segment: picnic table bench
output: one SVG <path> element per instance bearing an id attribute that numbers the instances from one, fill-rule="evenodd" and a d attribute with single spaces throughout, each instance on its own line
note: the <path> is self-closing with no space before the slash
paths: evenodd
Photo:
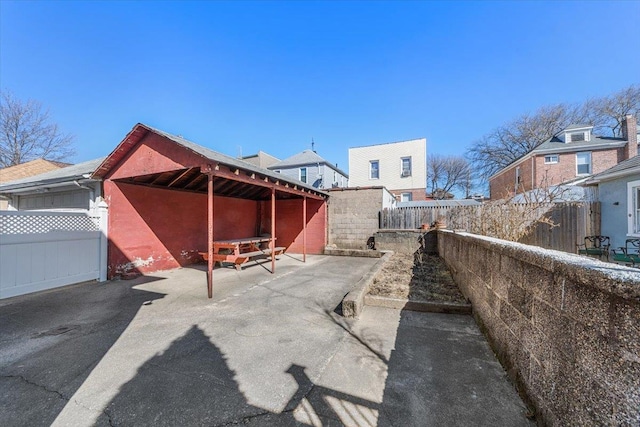
<path id="1" fill-rule="evenodd" d="M 640 265 L 640 238 L 632 238 L 625 241 L 625 246 L 617 248 L 612 250 L 612 256 L 614 262 L 621 262 L 627 264 L 631 264 L 634 268 L 636 265 Z"/>
<path id="2" fill-rule="evenodd" d="M 284 247 L 275 247 L 275 242 L 276 238 L 264 237 L 250 237 L 243 238 L 213 241 L 213 262 L 220 263 L 226 262 L 234 264 L 237 270 L 241 270 L 241 265 L 251 259 L 263 256 L 267 256 L 272 254 L 271 248 L 261 248 L 262 243 L 270 243 L 273 239 L 273 251 L 274 255 L 281 255 L 287 249 Z M 208 259 L 208 252 L 198 252 L 206 262 Z"/>
<path id="3" fill-rule="evenodd" d="M 596 256 L 600 258 L 605 257 L 608 262 L 609 258 L 610 239 L 608 236 L 594 235 L 592 236 L 585 236 L 583 244 L 577 244 L 578 254 L 590 256 Z"/>

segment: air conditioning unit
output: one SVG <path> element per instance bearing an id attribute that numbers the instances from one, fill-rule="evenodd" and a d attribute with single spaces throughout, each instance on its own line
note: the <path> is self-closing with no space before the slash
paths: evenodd
<path id="1" fill-rule="evenodd" d="M 409 170 L 403 170 L 402 173 L 402 177 L 407 177 L 411 175 L 411 171 Z"/>

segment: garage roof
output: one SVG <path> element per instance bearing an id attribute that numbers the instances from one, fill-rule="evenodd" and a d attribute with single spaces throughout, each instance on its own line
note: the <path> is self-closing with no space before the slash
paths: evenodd
<path id="1" fill-rule="evenodd" d="M 224 196 L 252 199 L 266 199 L 270 197 L 270 189 L 275 187 L 281 198 L 308 196 L 316 198 L 327 198 L 328 194 L 294 178 L 288 177 L 212 150 L 175 135 L 154 128 L 144 124 L 138 123 L 115 149 L 97 168 L 91 178 L 102 179 L 108 176 L 110 171 L 115 168 L 142 139 L 150 133 L 154 133 L 179 146 L 196 154 L 202 158 L 202 164 L 186 168 L 117 180 L 134 184 L 168 188 L 188 191 L 205 192 L 207 188 L 207 173 L 213 174 L 215 193 Z"/>

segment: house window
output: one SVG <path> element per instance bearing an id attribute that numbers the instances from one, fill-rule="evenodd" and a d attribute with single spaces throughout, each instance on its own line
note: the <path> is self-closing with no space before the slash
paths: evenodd
<path id="1" fill-rule="evenodd" d="M 373 160 L 375 161 L 370 161 L 370 179 L 379 179 L 379 161 L 377 160 Z"/>
<path id="2" fill-rule="evenodd" d="M 628 215 L 628 235 L 636 236 L 640 236 L 640 181 L 627 182 L 627 193 L 628 199 L 627 203 Z"/>
<path id="3" fill-rule="evenodd" d="M 547 164 L 555 164 L 559 162 L 559 155 L 557 154 L 551 154 L 553 155 L 548 155 L 544 157 L 544 163 Z"/>
<path id="4" fill-rule="evenodd" d="M 591 173 L 591 152 L 581 152 L 576 154 L 577 175 L 585 175 Z"/>
<path id="5" fill-rule="evenodd" d="M 307 183 L 307 168 L 305 167 L 299 169 L 299 178 L 301 182 Z"/>
<path id="6" fill-rule="evenodd" d="M 584 132 L 578 132 L 569 134 L 570 136 L 570 142 L 579 142 L 584 141 L 586 140 Z"/>
<path id="7" fill-rule="evenodd" d="M 516 167 L 515 172 L 515 190 L 517 193 L 518 187 L 521 181 L 520 168 L 521 167 Z"/>
<path id="8" fill-rule="evenodd" d="M 401 193 L 401 202 L 407 202 L 412 201 L 412 193 L 408 192 L 404 193 Z"/>
<path id="9" fill-rule="evenodd" d="M 401 158 L 401 168 L 402 172 L 400 176 L 405 177 L 411 176 L 412 171 L 411 168 L 411 157 L 403 157 L 405 158 Z"/>

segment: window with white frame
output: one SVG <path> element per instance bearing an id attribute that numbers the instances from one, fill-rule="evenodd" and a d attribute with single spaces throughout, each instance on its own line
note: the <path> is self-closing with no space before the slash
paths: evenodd
<path id="1" fill-rule="evenodd" d="M 299 169 L 299 178 L 301 182 L 307 183 L 307 168 L 305 167 L 303 167 Z"/>
<path id="2" fill-rule="evenodd" d="M 518 165 L 515 170 L 515 179 L 514 188 L 517 193 L 518 189 L 518 188 L 521 181 L 520 167 Z"/>
<path id="3" fill-rule="evenodd" d="M 544 163 L 547 164 L 555 164 L 559 162 L 559 155 L 557 154 L 552 154 L 550 155 L 546 155 L 544 158 Z"/>
<path id="4" fill-rule="evenodd" d="M 369 170 L 370 174 L 370 179 L 379 179 L 379 161 L 377 160 L 373 160 L 371 161 L 370 162 L 370 166 Z"/>
<path id="5" fill-rule="evenodd" d="M 591 152 L 580 152 L 576 154 L 576 171 L 577 175 L 586 175 L 591 173 Z"/>
<path id="6" fill-rule="evenodd" d="M 628 229 L 627 234 L 633 236 L 640 236 L 640 180 L 627 182 L 627 199 Z"/>
<path id="7" fill-rule="evenodd" d="M 408 192 L 403 192 L 405 193 L 401 193 L 401 202 L 407 202 L 412 201 L 412 193 Z"/>
<path id="8" fill-rule="evenodd" d="M 409 156 L 410 157 L 405 157 L 401 158 L 401 175 L 402 177 L 406 177 L 411 176 L 412 172 L 411 161 L 411 157 Z"/>

